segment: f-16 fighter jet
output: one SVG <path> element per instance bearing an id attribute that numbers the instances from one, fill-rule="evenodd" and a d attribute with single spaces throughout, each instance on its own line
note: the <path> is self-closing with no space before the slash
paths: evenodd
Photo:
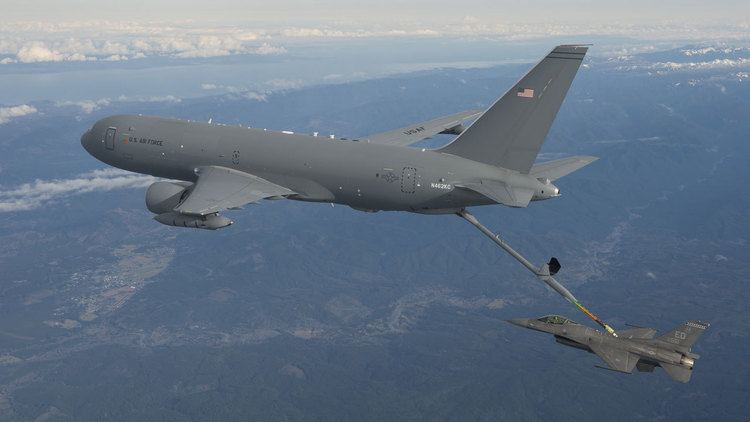
<path id="1" fill-rule="evenodd" d="M 596 354 L 608 365 L 607 369 L 631 374 L 634 368 L 642 372 L 652 372 L 656 366 L 662 367 L 672 379 L 685 383 L 689 381 L 698 355 L 691 352 L 692 345 L 703 332 L 708 328 L 709 324 L 698 321 L 690 321 L 656 338 L 656 330 L 652 328 L 635 328 L 618 331 L 616 337 L 582 325 L 558 315 L 550 315 L 534 319 L 513 319 L 508 321 L 515 325 L 555 335 L 555 340 L 559 343 Z"/>

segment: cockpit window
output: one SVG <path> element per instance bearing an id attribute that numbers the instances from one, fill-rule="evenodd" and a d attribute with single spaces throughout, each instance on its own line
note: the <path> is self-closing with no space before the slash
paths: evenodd
<path id="1" fill-rule="evenodd" d="M 562 325 L 563 324 L 575 324 L 574 322 L 564 317 L 557 315 L 550 315 L 539 318 L 538 319 L 538 320 L 545 323 Z"/>

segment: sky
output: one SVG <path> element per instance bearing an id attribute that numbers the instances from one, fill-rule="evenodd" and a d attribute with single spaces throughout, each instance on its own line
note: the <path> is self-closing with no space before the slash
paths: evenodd
<path id="1" fill-rule="evenodd" d="M 214 0 L 210 1 L 198 0 L 3 0 L 1 21 L 72 21 L 105 19 L 129 21 L 140 20 L 188 20 L 232 23 L 257 22 L 272 26 L 303 22 L 322 24 L 333 23 L 391 24 L 395 22 L 424 24 L 445 23 L 462 19 L 466 16 L 480 16 L 484 22 L 558 22 L 600 24 L 605 22 L 645 23 L 665 21 L 687 21 L 706 24 L 733 23 L 747 22 L 750 15 L 750 3 L 745 0 L 664 0 L 656 1 L 642 0 L 620 1 L 574 0 L 541 0 L 537 1 L 505 0 L 464 0 L 459 2 L 443 0 L 415 0 L 405 1 L 389 0 L 352 2 L 347 0 L 278 0 L 272 1 Z"/>
<path id="2" fill-rule="evenodd" d="M 84 101 L 86 111 L 118 98 L 145 100 L 180 98 L 224 91 L 262 91 L 330 81 L 339 82 L 419 69 L 417 61 L 425 67 L 485 65 L 504 60 L 531 60 L 555 43 L 596 43 L 591 55 L 624 55 L 636 50 L 715 45 L 744 46 L 750 44 L 750 0 L 658 0 L 605 1 L 585 0 L 464 0 L 459 2 L 443 0 L 378 1 L 308 0 L 241 1 L 237 0 L 0 0 L 0 102 L 5 108 L 0 115 L 0 123 L 30 110 L 14 108 L 32 100 L 52 99 L 63 104 Z M 200 80 L 174 68 L 222 58 L 246 60 L 248 68 L 233 62 L 232 68 L 213 69 L 215 75 L 245 74 Z M 125 82 L 123 68 L 132 80 L 127 90 L 89 81 L 115 77 Z M 170 66 L 168 81 L 155 86 L 147 81 L 164 80 L 164 75 L 153 73 Z M 304 64 L 304 75 L 282 73 Z M 289 65 L 290 60 L 300 60 L 296 66 Z M 80 86 L 93 87 L 84 93 Z M 310 59 L 319 61 L 315 69 Z M 206 69 L 193 67 L 193 73 Z"/>

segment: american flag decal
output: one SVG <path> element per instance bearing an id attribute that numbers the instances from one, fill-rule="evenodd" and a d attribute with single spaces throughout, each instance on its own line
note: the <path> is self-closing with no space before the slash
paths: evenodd
<path id="1" fill-rule="evenodd" d="M 519 88 L 517 95 L 518 97 L 529 98 L 533 98 L 534 96 L 534 91 L 533 89 L 525 88 Z"/>

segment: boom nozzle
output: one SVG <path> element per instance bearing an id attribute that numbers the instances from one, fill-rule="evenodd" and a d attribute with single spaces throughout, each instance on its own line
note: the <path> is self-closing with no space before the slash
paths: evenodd
<path id="1" fill-rule="evenodd" d="M 561 269 L 561 265 L 556 257 L 552 257 L 547 265 L 548 265 L 550 275 L 554 275 Z"/>

